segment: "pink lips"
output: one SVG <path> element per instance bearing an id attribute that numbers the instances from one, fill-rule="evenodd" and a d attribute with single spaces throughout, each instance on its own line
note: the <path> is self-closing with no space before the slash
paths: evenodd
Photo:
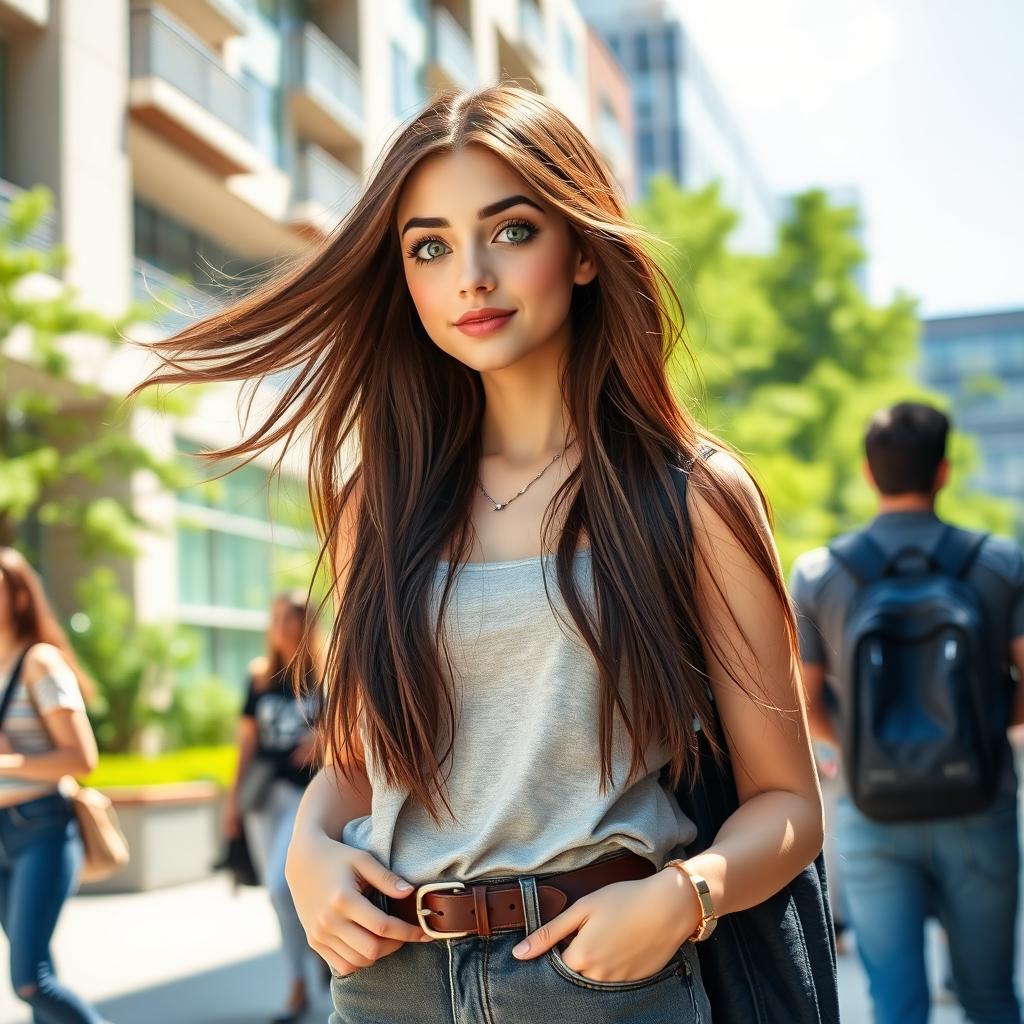
<path id="1" fill-rule="evenodd" d="M 465 334 L 472 336 L 481 336 L 488 335 L 502 328 L 511 318 L 515 314 L 514 310 L 485 307 L 465 312 L 455 323 L 456 327 Z"/>

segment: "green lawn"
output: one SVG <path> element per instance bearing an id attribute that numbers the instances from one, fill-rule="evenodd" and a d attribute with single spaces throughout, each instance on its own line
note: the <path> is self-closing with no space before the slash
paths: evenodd
<path id="1" fill-rule="evenodd" d="M 229 786 L 233 780 L 237 756 L 235 746 L 224 746 L 186 749 L 150 757 L 134 754 L 101 754 L 97 769 L 83 781 L 87 785 L 99 788 L 121 786 L 151 785 L 203 780 L 216 782 L 223 787 Z"/>

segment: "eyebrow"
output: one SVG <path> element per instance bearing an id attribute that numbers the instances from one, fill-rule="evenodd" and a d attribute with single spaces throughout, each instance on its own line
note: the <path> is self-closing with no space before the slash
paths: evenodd
<path id="1" fill-rule="evenodd" d="M 478 219 L 482 220 L 496 215 L 511 207 L 523 204 L 531 206 L 543 213 L 543 208 L 533 200 L 524 195 L 516 194 L 497 201 L 486 206 L 479 210 L 477 214 Z M 450 227 L 450 223 L 447 219 L 436 217 L 413 217 L 406 222 L 401 231 L 402 237 L 410 229 L 416 227 Z"/>

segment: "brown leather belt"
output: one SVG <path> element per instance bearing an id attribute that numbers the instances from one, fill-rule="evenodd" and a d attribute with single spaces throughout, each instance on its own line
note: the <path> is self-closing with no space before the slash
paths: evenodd
<path id="1" fill-rule="evenodd" d="M 482 882 L 476 883 L 430 883 L 422 885 L 406 899 L 386 898 L 387 911 L 400 919 L 420 927 L 435 938 L 449 938 L 466 935 L 490 936 L 493 932 L 525 929 L 526 921 L 521 890 L 517 882 Z M 627 851 L 578 869 L 536 878 L 541 922 L 547 922 L 584 895 L 613 883 L 643 879 L 655 873 L 656 869 L 649 860 Z"/>

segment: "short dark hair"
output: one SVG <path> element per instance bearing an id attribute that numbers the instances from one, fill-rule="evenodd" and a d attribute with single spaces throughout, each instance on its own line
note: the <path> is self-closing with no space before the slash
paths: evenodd
<path id="1" fill-rule="evenodd" d="M 865 437 L 865 450 L 868 463 L 878 488 L 883 495 L 910 493 L 929 493 L 932 489 L 939 466 L 945 456 L 950 421 L 947 415 L 938 409 L 924 403 L 908 401 L 877 411 L 872 418 Z"/>

